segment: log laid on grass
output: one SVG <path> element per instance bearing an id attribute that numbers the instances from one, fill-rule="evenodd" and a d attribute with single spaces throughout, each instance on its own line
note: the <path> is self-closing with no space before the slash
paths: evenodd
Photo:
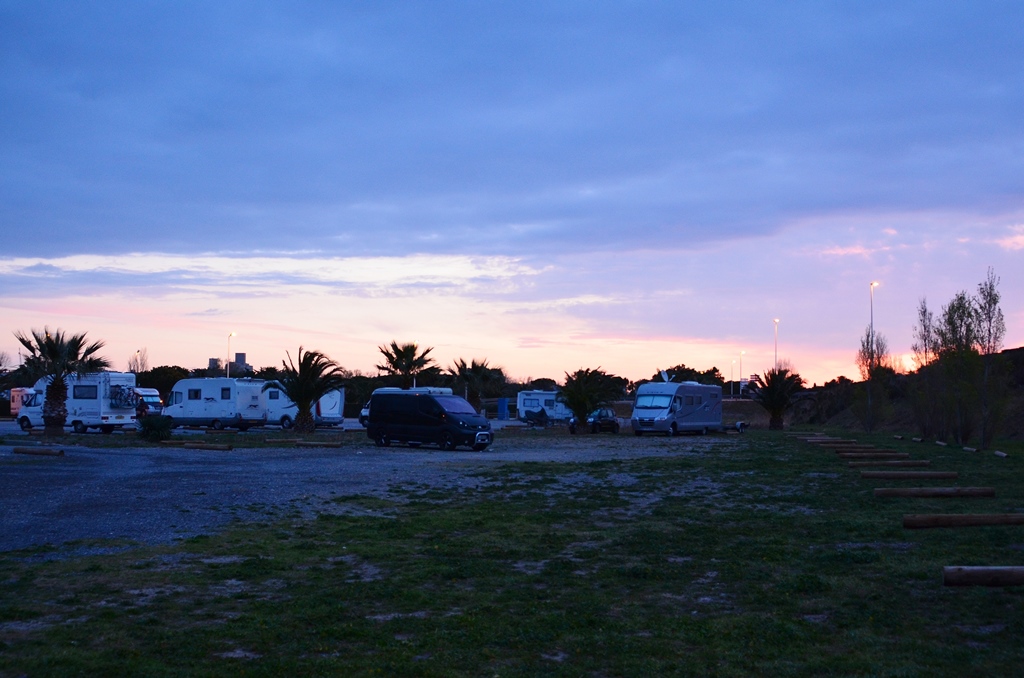
<path id="1" fill-rule="evenodd" d="M 186 443 L 182 446 L 187 449 L 211 450 L 218 451 L 231 451 L 234 447 L 229 444 L 192 443 Z"/>
<path id="2" fill-rule="evenodd" d="M 866 479 L 892 479 L 896 480 L 913 479 L 954 479 L 958 478 L 958 472 L 914 471 L 861 471 L 861 478 Z"/>
<path id="3" fill-rule="evenodd" d="M 903 497 L 926 498 L 951 498 L 974 497 L 995 497 L 995 489 L 991 487 L 924 487 L 920 488 L 875 488 L 874 497 Z"/>
<path id="4" fill-rule="evenodd" d="M 63 449 L 40 447 L 13 447 L 13 454 L 20 454 L 44 456 L 64 456 L 65 454 Z"/>
<path id="5" fill-rule="evenodd" d="M 269 438 L 265 438 L 264 441 L 265 443 L 286 444 L 293 444 L 303 442 L 303 439 L 299 438 L 281 438 L 277 439 Z"/>
<path id="6" fill-rule="evenodd" d="M 837 457 L 844 459 L 888 459 L 892 460 L 897 459 L 909 459 L 910 453 L 888 452 L 840 452 Z"/>
<path id="7" fill-rule="evenodd" d="M 852 461 L 848 462 L 849 467 L 853 468 L 874 466 L 875 467 L 881 466 L 890 467 L 925 467 L 930 466 L 931 460 L 909 460 L 905 459 L 895 460 L 888 460 L 882 459 L 871 461 Z"/>
<path id="8" fill-rule="evenodd" d="M 186 445 L 188 441 L 182 440 L 162 440 L 158 443 L 162 445 L 173 446 L 182 446 Z"/>
<path id="9" fill-rule="evenodd" d="M 206 429 L 205 432 L 207 434 L 236 434 L 240 432 L 237 430 L 223 429 Z"/>
<path id="10" fill-rule="evenodd" d="M 297 446 L 304 447 L 317 447 L 340 448 L 343 444 L 340 442 L 328 442 L 306 441 L 301 441 L 296 443 Z"/>
<path id="11" fill-rule="evenodd" d="M 1024 512 L 1014 514 L 908 514 L 903 516 L 903 527 L 907 529 L 922 529 L 946 527 L 1004 526 L 1024 525 Z"/>
<path id="12" fill-rule="evenodd" d="M 1024 567 L 1016 566 L 948 566 L 943 568 L 943 585 L 948 586 L 988 586 L 995 587 L 1024 585 Z"/>

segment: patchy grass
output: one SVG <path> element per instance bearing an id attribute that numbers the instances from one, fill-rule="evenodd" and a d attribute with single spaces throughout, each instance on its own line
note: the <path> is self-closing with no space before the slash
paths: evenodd
<path id="1" fill-rule="evenodd" d="M 1020 453 L 1005 458 L 878 437 L 876 441 L 933 461 L 933 468 L 961 471 L 960 485 L 995 485 L 996 499 L 876 500 L 871 489 L 900 481 L 864 481 L 831 452 L 768 433 L 705 439 L 666 439 L 605 436 L 552 437 L 519 432 L 514 444 L 649 446 L 672 451 L 670 456 L 587 463 L 509 464 L 479 475 L 472 487 L 449 491 L 409 485 L 394 488 L 387 498 L 348 496 L 335 500 L 352 511 L 250 524 L 156 549 L 90 543 L 93 555 L 54 556 L 54 549 L 3 554 L 0 564 L 0 675 L 141 674 L 158 676 L 243 674 L 440 675 L 1012 675 L 1024 662 L 1024 592 L 1020 589 L 944 589 L 940 577 L 942 565 L 1024 565 L 1024 531 L 1015 527 L 904 531 L 899 523 L 903 512 L 1024 512 Z"/>

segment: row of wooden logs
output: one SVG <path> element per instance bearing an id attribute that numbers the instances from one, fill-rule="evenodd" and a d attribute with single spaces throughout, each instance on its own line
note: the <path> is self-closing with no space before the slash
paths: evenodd
<path id="1" fill-rule="evenodd" d="M 847 460 L 850 467 L 880 466 L 893 467 L 930 467 L 930 460 L 911 460 L 909 454 L 892 450 L 880 450 L 871 445 L 820 435 L 795 436 L 793 437 L 836 451 L 839 458 Z M 954 527 L 1024 525 L 1024 513 L 1006 514 L 907 514 L 903 516 L 903 528 L 908 529 L 920 529 Z M 981 567 L 949 566 L 943 568 L 943 583 L 947 586 L 1005 586 L 1024 585 L 1024 567 L 1010 566 Z M 877 497 L 949 498 L 980 497 L 995 497 L 995 489 L 990 487 L 916 487 L 912 488 L 876 488 L 873 495 Z M 861 478 L 902 480 L 921 479 L 958 479 L 958 472 L 936 471 L 861 471 Z"/>

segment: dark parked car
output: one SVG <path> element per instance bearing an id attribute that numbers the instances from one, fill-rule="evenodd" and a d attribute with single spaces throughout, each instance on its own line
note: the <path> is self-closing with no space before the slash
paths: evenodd
<path id="1" fill-rule="evenodd" d="M 411 447 L 417 447 L 422 444 L 435 444 L 445 450 L 452 450 L 459 446 L 467 446 L 477 451 L 484 450 L 493 440 L 492 427 L 485 417 L 479 415 L 467 401 L 450 393 L 450 389 L 419 389 L 405 390 L 385 388 L 374 392 L 371 398 L 367 430 L 368 437 L 380 447 L 390 446 L 392 442 L 405 443 Z"/>
<path id="2" fill-rule="evenodd" d="M 619 433 L 620 427 L 618 420 L 614 412 L 611 408 L 599 408 L 588 415 L 587 423 L 592 433 L 596 433 L 604 431 L 609 431 L 613 433 Z"/>

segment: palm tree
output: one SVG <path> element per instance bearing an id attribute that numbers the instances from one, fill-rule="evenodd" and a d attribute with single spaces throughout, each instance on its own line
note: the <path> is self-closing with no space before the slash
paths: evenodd
<path id="1" fill-rule="evenodd" d="M 593 370 L 587 369 L 581 369 L 572 374 L 566 373 L 566 380 L 557 397 L 560 402 L 564 402 L 573 413 L 578 423 L 582 426 L 590 412 L 623 396 L 628 380 L 617 376 L 608 374 L 598 368 Z"/>
<path id="2" fill-rule="evenodd" d="M 313 406 L 326 394 L 341 388 L 345 382 L 345 372 L 337 363 L 318 351 L 306 351 L 300 346 L 298 352 L 298 366 L 293 362 L 290 355 L 286 352 L 288 360 L 282 362 L 283 367 L 280 371 L 277 379 L 264 384 L 263 391 L 273 388 L 280 389 L 298 408 L 295 420 L 296 433 L 307 434 L 315 432 L 315 420 L 313 414 Z"/>
<path id="3" fill-rule="evenodd" d="M 506 383 L 507 379 L 502 368 L 489 366 L 486 359 L 479 361 L 472 359 L 468 365 L 464 359 L 459 359 L 448 369 L 448 373 L 457 385 L 461 385 L 464 390 L 467 400 L 479 411 L 483 397 L 498 390 Z"/>
<path id="4" fill-rule="evenodd" d="M 43 331 L 33 330 L 28 335 L 15 331 L 15 337 L 29 353 L 17 371 L 19 377 L 32 382 L 49 377 L 43 407 L 44 428 L 47 435 L 61 435 L 67 418 L 67 409 L 66 405 L 68 388 L 66 379 L 71 375 L 79 376 L 109 368 L 110 362 L 96 354 L 105 344 L 101 341 L 86 343 L 86 332 L 69 336 L 59 329 L 52 333 L 45 326 Z"/>
<path id="5" fill-rule="evenodd" d="M 400 378 L 402 388 L 411 388 L 415 383 L 416 376 L 431 369 L 434 360 L 428 357 L 433 348 L 432 346 L 420 352 L 416 343 L 408 343 L 400 346 L 393 340 L 389 346 L 378 346 L 379 350 L 385 358 L 384 364 L 376 365 L 377 369 Z"/>
<path id="6" fill-rule="evenodd" d="M 763 376 L 755 374 L 755 379 L 751 387 L 753 394 L 753 399 L 762 405 L 770 415 L 769 430 L 783 430 L 784 414 L 789 409 L 793 402 L 795 394 L 802 388 L 805 382 L 798 374 L 785 367 L 767 370 Z"/>

